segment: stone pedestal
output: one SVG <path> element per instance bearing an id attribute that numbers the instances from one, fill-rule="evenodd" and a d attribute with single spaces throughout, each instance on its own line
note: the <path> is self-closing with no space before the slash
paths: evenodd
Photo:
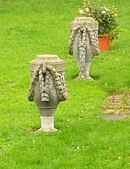
<path id="1" fill-rule="evenodd" d="M 92 79 L 89 74 L 90 69 L 90 65 L 94 56 L 99 54 L 98 43 L 98 22 L 93 20 L 93 18 L 89 17 L 76 17 L 75 20 L 70 23 L 70 28 L 71 34 L 70 32 L 69 49 L 69 54 L 73 55 L 77 62 L 79 70 L 79 78 L 82 79 Z"/>
<path id="2" fill-rule="evenodd" d="M 57 131 L 54 127 L 54 114 L 59 102 L 67 99 L 67 92 L 66 85 L 64 77 L 64 71 L 65 65 L 63 60 L 59 59 L 57 55 L 38 55 L 36 59 L 30 62 L 31 80 L 28 98 L 31 101 L 35 100 L 34 101 L 40 113 L 41 121 L 41 127 L 39 131 L 49 132 L 53 131 Z"/>

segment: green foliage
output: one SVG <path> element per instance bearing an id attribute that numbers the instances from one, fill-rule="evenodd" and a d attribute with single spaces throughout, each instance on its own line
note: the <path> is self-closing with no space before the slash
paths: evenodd
<path id="1" fill-rule="evenodd" d="M 111 47 L 112 51 L 102 53 L 97 57 L 95 57 L 91 67 L 91 75 L 96 81 L 76 80 L 78 73 L 77 65 L 73 57 L 68 54 L 69 24 L 74 18 L 77 10 L 81 5 L 81 0 L 5 0 L 0 0 L 0 68 L 1 72 L 0 79 L 0 163 L 0 169 L 85 169 L 130 169 L 130 156 L 129 152 L 130 142 L 130 124 L 129 120 L 117 121 L 106 121 L 102 119 L 103 111 L 103 106 L 105 103 L 107 95 L 113 92 L 118 92 L 130 87 L 130 60 L 129 56 L 130 52 L 129 43 L 130 36 L 129 31 L 130 27 L 129 20 L 130 20 L 129 9 L 130 4 L 129 0 L 119 0 L 109 0 L 110 4 L 114 4 L 118 8 L 120 13 L 119 24 L 122 30 L 119 40 L 114 42 Z M 55 127 L 60 130 L 56 133 L 39 133 L 35 132 L 40 126 L 40 120 L 39 113 L 34 103 L 28 101 L 27 97 L 30 81 L 29 62 L 39 54 L 46 54 L 44 53 L 57 54 L 66 62 L 66 70 L 65 74 L 69 96 L 68 100 L 59 104 L 58 108 L 55 115 Z"/>
<path id="2" fill-rule="evenodd" d="M 97 22 L 98 20 L 99 26 L 99 34 L 108 34 L 108 32 L 111 36 L 111 40 L 118 37 L 118 32 L 117 25 L 118 27 L 117 15 L 118 11 L 117 13 L 117 8 L 116 8 L 113 6 L 107 4 L 106 1 L 104 2 L 105 4 L 102 3 L 102 0 L 93 0 L 95 1 L 87 0 L 83 0 L 83 4 L 81 9 L 80 7 L 79 14 L 80 16 L 84 16 L 93 17 Z"/>

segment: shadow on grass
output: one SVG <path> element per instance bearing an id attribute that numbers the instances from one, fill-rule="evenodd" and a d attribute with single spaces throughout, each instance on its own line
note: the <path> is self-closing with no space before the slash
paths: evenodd
<path id="1" fill-rule="evenodd" d="M 99 80 L 100 78 L 100 76 L 98 75 L 91 75 L 91 77 L 95 80 Z M 74 80 L 78 79 L 77 76 L 78 78 L 78 74 L 74 74 L 76 75 L 73 75 L 70 77 Z"/>

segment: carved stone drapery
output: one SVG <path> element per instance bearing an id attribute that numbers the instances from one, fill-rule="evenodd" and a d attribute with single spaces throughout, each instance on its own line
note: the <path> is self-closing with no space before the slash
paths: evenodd
<path id="1" fill-rule="evenodd" d="M 28 95 L 28 99 L 31 101 L 35 100 L 34 99 L 34 91 L 35 93 L 34 89 L 37 81 L 38 83 L 38 80 L 40 85 L 41 101 L 49 101 L 49 97 L 50 93 L 49 91 L 50 79 L 54 81 L 56 89 L 58 95 L 59 101 L 66 100 L 67 98 L 67 94 L 68 96 L 67 91 L 66 84 L 64 78 L 64 73 L 57 73 L 56 69 L 51 66 L 47 65 L 46 66 L 46 71 L 43 71 L 42 69 L 43 65 L 46 65 L 44 64 L 40 66 L 38 66 L 38 67 L 34 72 L 32 76 L 32 79 Z"/>
<path id="2" fill-rule="evenodd" d="M 79 69 L 79 78 L 84 79 L 90 79 L 89 73 L 90 65 L 94 56 L 99 54 L 98 43 L 97 30 L 98 32 L 98 23 L 91 18 L 83 17 L 78 17 L 80 18 L 76 18 L 70 25 L 70 30 L 71 30 L 69 42 L 69 54 L 74 55 L 75 58 L 77 62 Z"/>

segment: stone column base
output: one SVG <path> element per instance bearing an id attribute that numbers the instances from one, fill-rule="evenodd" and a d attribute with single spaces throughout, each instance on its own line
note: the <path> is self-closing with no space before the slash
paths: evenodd
<path id="1" fill-rule="evenodd" d="M 53 132 L 58 131 L 58 130 L 54 128 L 54 116 L 48 117 L 40 116 L 41 118 L 41 128 L 37 131 L 49 132 Z"/>
<path id="2" fill-rule="evenodd" d="M 94 78 L 90 77 L 90 73 L 88 72 L 90 72 L 90 68 L 91 62 L 85 62 L 83 66 L 84 66 L 83 70 L 82 71 L 79 64 L 79 74 L 78 79 L 83 79 L 90 80 L 94 80 L 92 79 Z"/>

